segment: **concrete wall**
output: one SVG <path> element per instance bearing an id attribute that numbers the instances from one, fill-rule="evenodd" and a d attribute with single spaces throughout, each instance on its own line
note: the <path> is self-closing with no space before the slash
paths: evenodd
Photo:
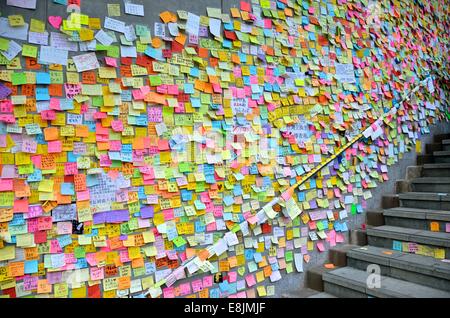
<path id="1" fill-rule="evenodd" d="M 144 24 L 149 26 L 153 36 L 154 22 L 161 22 L 159 16 L 160 12 L 167 10 L 171 11 L 182 10 L 189 11 L 198 15 L 206 15 L 206 7 L 222 8 L 222 12 L 229 13 L 230 7 L 239 7 L 240 0 L 165 0 L 161 1 L 157 0 L 134 0 L 133 3 L 140 3 L 145 5 L 145 17 L 134 16 L 125 14 L 124 10 L 123 1 L 117 0 L 81 0 L 81 13 L 85 13 L 92 17 L 98 17 L 102 18 L 102 22 L 107 13 L 107 3 L 121 3 L 121 16 L 116 18 L 129 24 Z M 405 177 L 407 167 L 415 164 L 416 157 L 415 148 L 408 153 L 404 154 L 404 158 L 394 165 L 389 167 L 388 172 L 389 180 L 381 184 L 375 189 L 372 190 L 373 198 L 367 201 L 368 209 L 381 208 L 381 198 L 383 194 L 394 193 L 395 189 L 395 181 Z M 56 4 L 51 0 L 37 0 L 37 10 L 30 10 L 7 6 L 5 0 L 0 0 L 0 11 L 3 17 L 12 14 L 22 14 L 27 22 L 31 17 L 47 21 L 47 17 L 51 15 L 61 15 L 64 19 L 67 15 L 65 6 Z M 275 283 L 276 296 L 279 297 L 284 294 L 299 295 L 299 287 L 303 286 L 305 274 L 295 272 L 290 274 L 284 274 L 282 280 Z M 431 134 L 426 135 L 421 139 L 422 143 L 423 153 L 425 150 L 425 144 L 431 142 L 433 134 L 450 133 L 450 125 L 444 122 L 431 127 Z M 327 252 L 321 253 L 315 251 L 310 253 L 311 259 L 309 263 L 304 265 L 304 272 L 310 267 L 324 262 L 327 258 Z M 365 218 L 364 214 L 359 214 L 349 218 L 348 223 L 349 229 L 353 229 L 360 228 L 360 224 L 365 222 Z M 47 22 L 47 30 L 52 30 L 52 28 Z M 266 285 L 270 285 L 269 281 Z"/>

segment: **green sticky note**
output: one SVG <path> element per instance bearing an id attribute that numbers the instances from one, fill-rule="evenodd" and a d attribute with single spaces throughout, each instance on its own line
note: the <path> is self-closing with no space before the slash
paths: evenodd
<path id="1" fill-rule="evenodd" d="M 286 266 L 286 273 L 288 274 L 292 272 L 293 272 L 293 264 L 291 263 L 287 263 Z"/>
<path id="2" fill-rule="evenodd" d="M 183 237 L 179 236 L 177 236 L 172 242 L 174 243 L 176 247 L 179 247 L 186 244 L 187 243 L 185 239 Z"/>
<path id="3" fill-rule="evenodd" d="M 86 255 L 85 248 L 82 246 L 76 246 L 74 250 L 74 254 L 75 258 L 85 258 L 85 253 Z"/>
<path id="4" fill-rule="evenodd" d="M 36 58 L 37 56 L 37 47 L 32 45 L 24 44 L 22 48 L 22 56 L 31 57 Z"/>
<path id="5" fill-rule="evenodd" d="M 156 75 L 150 75 L 149 78 L 151 87 L 152 86 L 158 86 L 162 84 L 162 80 L 161 80 L 160 76 Z"/>
<path id="6" fill-rule="evenodd" d="M 188 172 L 192 171 L 191 166 L 189 162 L 181 162 L 183 163 L 179 163 L 178 168 L 179 168 L 179 172 Z"/>
<path id="7" fill-rule="evenodd" d="M 324 228 L 324 226 L 322 222 L 316 222 L 316 226 L 319 231 L 322 231 Z"/>
<path id="8" fill-rule="evenodd" d="M 9 47 L 9 40 L 2 38 L 0 38 L 0 50 L 7 51 Z"/>
<path id="9" fill-rule="evenodd" d="M 354 215 L 357 213 L 357 208 L 356 204 L 352 204 L 351 209 L 351 214 Z"/>
<path id="10" fill-rule="evenodd" d="M 287 262 L 289 262 L 293 260 L 293 252 L 291 251 L 287 251 L 285 254 L 286 263 Z"/>
<path id="11" fill-rule="evenodd" d="M 24 73 L 16 73 L 16 72 L 12 74 L 12 84 L 15 85 L 22 85 L 27 83 L 26 74 Z"/>

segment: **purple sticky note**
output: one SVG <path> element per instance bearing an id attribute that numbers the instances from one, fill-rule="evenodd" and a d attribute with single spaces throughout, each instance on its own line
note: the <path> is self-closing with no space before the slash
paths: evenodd
<path id="1" fill-rule="evenodd" d="M 12 91 L 11 90 L 11 89 L 7 87 L 0 83 L 0 99 L 4 99 L 10 95 Z"/>
<path id="2" fill-rule="evenodd" d="M 127 221 L 130 219 L 129 212 L 128 210 L 114 210 L 116 211 L 112 211 L 106 212 L 106 222 L 109 223 L 118 223 Z"/>
<path id="3" fill-rule="evenodd" d="M 152 206 L 146 206 L 142 208 L 140 212 L 140 217 L 144 219 L 153 217 L 154 213 L 154 207 Z"/>
<path id="4" fill-rule="evenodd" d="M 450 232 L 450 223 L 446 223 L 446 232 Z"/>
<path id="5" fill-rule="evenodd" d="M 93 214 L 93 222 L 94 224 L 98 224 L 105 223 L 106 219 L 106 213 L 104 212 L 101 212 Z"/>
<path id="6" fill-rule="evenodd" d="M 62 272 L 49 272 L 48 274 L 47 272 L 47 277 L 48 283 L 53 284 L 57 283 L 61 283 L 63 281 L 62 276 Z"/>

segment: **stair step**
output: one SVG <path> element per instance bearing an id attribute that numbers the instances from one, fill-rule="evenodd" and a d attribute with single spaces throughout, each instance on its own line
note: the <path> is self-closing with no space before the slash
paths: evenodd
<path id="1" fill-rule="evenodd" d="M 427 256 L 413 254 L 390 250 L 383 248 L 371 246 L 365 246 L 352 249 L 347 252 L 347 262 L 348 266 L 362 270 L 366 270 L 368 265 L 373 264 L 379 264 L 382 275 L 404 280 L 443 290 L 450 291 L 450 263 Z"/>
<path id="2" fill-rule="evenodd" d="M 325 292 L 322 292 L 315 294 L 308 297 L 306 298 L 337 298 L 337 297 L 331 294 Z"/>
<path id="3" fill-rule="evenodd" d="M 445 150 L 443 151 L 435 151 L 433 152 L 434 160 L 435 163 L 450 163 L 450 150 Z"/>
<path id="4" fill-rule="evenodd" d="M 420 178 L 416 178 L 411 181 L 411 184 L 413 191 L 420 192 L 431 192 L 446 193 L 450 193 L 450 177 L 424 177 Z"/>
<path id="5" fill-rule="evenodd" d="M 328 294 L 326 295 L 332 296 L 330 297 L 322 297 L 325 295 L 319 295 L 321 294 L 327 294 L 323 292 L 322 292 L 309 288 L 305 287 L 297 290 L 288 291 L 281 294 L 281 298 L 336 298 L 335 296 Z"/>
<path id="6" fill-rule="evenodd" d="M 450 139 L 444 139 L 446 140 L 442 140 L 443 150 L 446 151 L 450 151 Z"/>
<path id="7" fill-rule="evenodd" d="M 450 298 L 450 292 L 445 291 L 414 283 L 394 278 L 381 275 L 380 280 L 380 288 L 369 288 L 367 285 L 367 279 L 370 274 L 364 271 L 349 267 L 344 267 L 323 274 L 325 292 L 341 297 L 357 297 L 362 298 L 366 297 L 389 298 Z"/>
<path id="8" fill-rule="evenodd" d="M 450 163 L 437 163 L 435 164 L 425 164 L 423 165 L 422 174 L 424 177 L 450 177 Z"/>
<path id="9" fill-rule="evenodd" d="M 450 233 L 436 232 L 399 227 L 387 225 L 367 229 L 368 245 L 371 245 L 379 247 L 392 248 L 394 239 L 395 241 L 412 242 L 435 247 L 444 248 L 446 257 L 450 258 Z"/>
<path id="10" fill-rule="evenodd" d="M 446 223 L 450 221 L 450 211 L 440 210 L 421 209 L 415 208 L 398 207 L 400 208 L 385 209 L 383 213 L 385 221 L 385 225 L 387 225 L 417 229 L 426 230 L 431 230 L 431 222 L 437 222 L 439 226 L 439 232 L 446 232 Z"/>
<path id="11" fill-rule="evenodd" d="M 400 207 L 422 208 L 438 210 L 445 210 L 450 211 L 450 195 L 447 193 L 425 192 L 406 192 L 404 193 L 398 194 L 400 202 Z"/>

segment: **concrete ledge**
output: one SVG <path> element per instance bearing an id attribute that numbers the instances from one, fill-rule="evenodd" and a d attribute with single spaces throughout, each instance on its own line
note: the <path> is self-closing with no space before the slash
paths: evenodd
<path id="1" fill-rule="evenodd" d="M 422 175 L 422 171 L 423 167 L 421 166 L 408 166 L 406 169 L 406 180 L 409 181 L 415 178 L 423 176 Z"/>
<path id="2" fill-rule="evenodd" d="M 395 181 L 395 192 L 398 193 L 410 192 L 412 190 L 410 182 L 404 179 L 400 179 Z"/>
<path id="3" fill-rule="evenodd" d="M 367 235 L 366 230 L 358 229 L 354 230 L 353 229 L 350 233 L 350 238 L 349 242 L 354 245 L 361 246 L 367 245 Z"/>
<path id="4" fill-rule="evenodd" d="M 400 206 L 399 195 L 397 194 L 390 194 L 386 195 L 383 195 L 382 198 L 381 207 L 385 209 L 389 208 L 398 207 Z"/>
<path id="5" fill-rule="evenodd" d="M 383 210 L 368 210 L 370 211 L 366 211 L 366 224 L 372 226 L 380 226 L 385 224 L 384 216 L 383 214 Z"/>
<path id="6" fill-rule="evenodd" d="M 305 287 L 321 292 L 325 291 L 324 290 L 323 280 L 322 278 L 324 273 L 332 270 L 334 269 L 330 269 L 326 268 L 322 265 L 318 265 L 310 268 L 307 270 L 305 280 Z"/>
<path id="7" fill-rule="evenodd" d="M 339 267 L 343 267 L 347 266 L 347 252 L 357 247 L 357 245 L 348 244 L 344 244 L 346 245 L 343 245 L 331 248 L 329 250 L 328 258 L 330 263 L 332 263 L 336 266 Z"/>
<path id="8" fill-rule="evenodd" d="M 326 292 L 330 292 L 330 288 L 337 297 L 354 297 L 353 295 L 348 296 L 347 289 L 355 291 L 357 296 L 359 294 L 364 294 L 375 297 L 380 298 L 394 297 L 395 298 L 450 298 L 450 293 L 445 291 L 436 289 L 429 287 L 381 275 L 381 284 L 380 288 L 367 288 L 367 279 L 369 274 L 371 273 L 348 267 L 337 269 L 323 274 L 323 278 L 326 285 Z M 344 288 L 341 293 L 339 288 L 334 288 L 330 285 L 333 285 Z"/>

